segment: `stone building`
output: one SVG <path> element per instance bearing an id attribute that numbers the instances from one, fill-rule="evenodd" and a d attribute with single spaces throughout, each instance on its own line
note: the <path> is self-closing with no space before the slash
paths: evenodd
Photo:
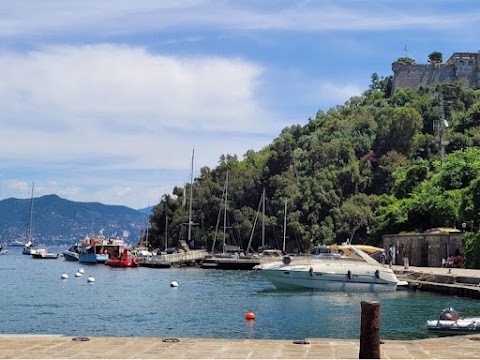
<path id="1" fill-rule="evenodd" d="M 405 252 L 409 260 L 409 264 L 413 266 L 426 267 L 442 267 L 442 260 L 454 255 L 458 251 L 463 255 L 464 233 L 457 229 L 449 228 L 434 228 L 423 233 L 411 234 L 391 234 L 383 235 L 383 247 L 387 255 L 392 254 L 393 260 L 392 264 L 397 265 L 403 265 L 403 255 Z"/>
<path id="2" fill-rule="evenodd" d="M 398 62 L 392 63 L 392 69 L 394 74 L 392 88 L 393 92 L 401 88 L 410 89 L 416 91 L 421 87 L 434 87 L 440 84 L 445 84 L 457 82 L 462 83 L 464 86 L 475 89 L 480 88 L 480 50 L 478 53 L 460 52 L 455 53 L 443 64 L 405 64 Z"/>

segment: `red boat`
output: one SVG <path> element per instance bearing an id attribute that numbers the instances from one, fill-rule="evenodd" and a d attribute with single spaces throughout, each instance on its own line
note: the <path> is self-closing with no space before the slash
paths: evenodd
<path id="1" fill-rule="evenodd" d="M 136 258 L 129 257 L 126 249 L 124 249 L 124 250 L 120 257 L 116 258 L 109 258 L 104 264 L 112 267 L 138 267 L 139 265 L 139 260 Z"/>

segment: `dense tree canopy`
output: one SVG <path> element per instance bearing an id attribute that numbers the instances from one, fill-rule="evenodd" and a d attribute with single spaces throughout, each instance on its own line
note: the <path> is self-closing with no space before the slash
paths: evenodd
<path id="1" fill-rule="evenodd" d="M 311 246 L 321 243 L 339 243 L 350 240 L 354 243 L 369 243 L 380 246 L 382 234 L 389 233 L 423 231 L 433 227 L 448 226 L 460 227 L 463 222 L 473 223 L 476 230 L 480 224 L 480 92 L 455 84 L 441 85 L 434 89 L 421 89 L 417 92 L 401 89 L 391 94 L 392 78 L 373 75 L 369 90 L 326 112 L 320 111 L 304 125 L 295 125 L 285 128 L 273 142 L 258 152 L 249 150 L 241 161 L 234 155 L 219 155 L 219 164 L 213 169 L 203 168 L 193 183 L 173 189 L 173 195 L 164 195 L 156 206 L 151 217 L 150 243 L 159 248 L 176 245 L 179 240 L 187 238 L 189 195 L 193 191 L 192 240 L 209 249 L 223 241 L 243 247 L 256 249 L 260 246 L 282 247 L 284 240 L 288 251 L 308 251 Z M 442 162 L 439 130 L 432 125 L 444 118 L 448 127 L 444 127 L 445 154 Z M 226 172 L 229 176 L 227 206 L 223 205 Z M 266 194 L 265 217 L 262 216 L 262 192 Z M 218 234 L 223 231 L 224 218 L 228 219 L 227 230 L 220 240 Z M 285 218 L 288 225 L 283 239 Z M 442 108 L 438 99 L 444 99 Z"/>
<path id="2" fill-rule="evenodd" d="M 432 64 L 442 63 L 443 61 L 443 55 L 441 52 L 437 51 L 433 51 L 433 52 L 429 54 L 429 62 Z"/>

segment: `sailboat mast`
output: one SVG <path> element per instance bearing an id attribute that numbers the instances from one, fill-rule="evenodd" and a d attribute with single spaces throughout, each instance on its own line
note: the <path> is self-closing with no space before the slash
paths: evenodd
<path id="1" fill-rule="evenodd" d="M 145 236 L 145 246 L 147 249 L 148 251 L 148 220 L 147 223 L 147 230 Z M 150 207 L 150 205 L 147 206 Z"/>
<path id="2" fill-rule="evenodd" d="M 30 205 L 30 216 L 29 221 L 28 236 L 28 240 L 30 240 L 31 241 L 33 233 L 33 206 L 34 188 L 34 182 L 32 182 L 31 202 Z"/>
<path id="3" fill-rule="evenodd" d="M 265 188 L 263 188 L 262 201 L 262 250 L 264 249 L 265 245 L 265 223 L 264 225 L 265 219 L 265 202 L 266 192 Z"/>
<path id="4" fill-rule="evenodd" d="M 286 246 L 286 231 L 287 213 L 287 199 L 285 199 L 284 222 L 284 228 L 283 241 L 283 245 L 282 249 L 284 253 L 285 252 Z"/>
<path id="5" fill-rule="evenodd" d="M 188 231 L 188 242 L 190 246 L 192 227 L 192 209 L 193 189 L 193 172 L 194 152 L 194 148 L 192 152 L 192 153 L 190 181 L 190 186 L 189 205 L 189 212 Z"/>
<path id="6" fill-rule="evenodd" d="M 167 251 L 168 245 L 168 218 L 166 214 L 165 216 L 165 251 Z"/>
<path id="7" fill-rule="evenodd" d="M 226 172 L 225 189 L 225 194 L 224 213 L 224 220 L 223 239 L 223 247 L 222 252 L 225 253 L 226 237 L 227 216 L 227 212 L 228 194 L 228 171 Z"/>

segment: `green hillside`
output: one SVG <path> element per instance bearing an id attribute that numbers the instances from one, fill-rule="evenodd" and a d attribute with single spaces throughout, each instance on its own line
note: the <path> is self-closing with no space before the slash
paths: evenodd
<path id="1" fill-rule="evenodd" d="M 127 238 L 131 242 L 138 242 L 142 230 L 147 226 L 147 216 L 138 211 L 122 206 L 105 205 L 98 203 L 76 202 L 63 199 L 55 195 L 48 195 L 33 199 L 33 235 L 37 241 L 48 244 L 68 244 L 79 240 L 88 235 L 96 235 L 100 230 L 104 229 L 104 234 L 112 237 L 117 236 L 123 236 L 125 230 L 131 235 Z M 17 199 L 11 198 L 0 201 L 0 242 L 8 242 L 24 237 L 27 232 L 30 214 L 30 199 Z"/>
<path id="2" fill-rule="evenodd" d="M 241 162 L 234 156 L 220 156 L 217 168 L 204 167 L 193 185 L 193 238 L 195 242 L 211 248 L 215 235 L 226 172 L 229 172 L 228 210 L 229 226 L 226 242 L 240 244 L 245 250 L 249 240 L 262 191 L 265 186 L 267 197 L 266 239 L 269 246 L 280 247 L 282 241 L 285 199 L 287 200 L 287 251 L 307 251 L 312 245 L 320 243 L 338 243 L 351 239 L 356 243 L 381 244 L 381 234 L 420 231 L 434 227 L 447 226 L 461 228 L 462 223 L 468 224 L 467 230 L 477 230 L 479 226 L 480 200 L 480 91 L 466 88 L 459 84 L 447 84 L 416 92 L 401 89 L 391 94 L 392 78 L 373 74 L 370 86 L 363 94 L 325 112 L 320 111 L 303 126 L 295 125 L 284 129 L 273 142 L 260 151 L 248 151 Z M 163 246 L 165 239 L 165 216 L 169 219 L 168 237 L 171 243 L 186 237 L 189 183 L 185 200 L 183 187 L 174 188 L 174 197 L 165 195 L 155 208 L 151 221 L 151 233 L 156 246 Z M 258 224 L 252 242 L 255 249 L 262 243 Z M 466 248 L 468 253 L 470 241 L 468 234 Z M 444 150 L 440 144 L 443 137 Z M 220 229 L 224 228 L 221 218 Z"/>

